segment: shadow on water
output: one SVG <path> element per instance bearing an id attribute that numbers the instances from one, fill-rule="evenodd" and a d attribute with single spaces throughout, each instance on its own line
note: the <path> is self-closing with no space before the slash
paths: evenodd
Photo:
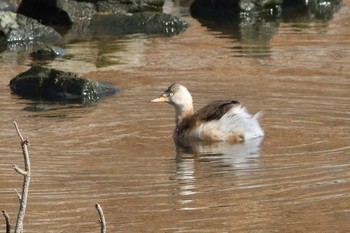
<path id="1" fill-rule="evenodd" d="M 30 103 L 21 110 L 27 112 L 27 116 L 30 117 L 48 118 L 63 119 L 61 120 L 72 118 L 81 118 L 94 111 L 95 107 L 95 104 L 87 105 L 77 104 L 69 103 L 71 104 L 56 103 L 41 101 L 35 101 Z"/>
<path id="2" fill-rule="evenodd" d="M 338 11 L 341 5 L 341 1 L 320 1 L 313 0 L 309 1 L 284 1 L 282 6 L 265 10 L 260 12 L 244 13 L 236 11 L 221 14 L 211 11 L 198 11 L 197 7 L 191 7 L 191 15 L 199 21 L 203 26 L 207 27 L 209 31 L 218 32 L 220 33 L 219 37 L 228 37 L 239 43 L 231 48 L 234 52 L 234 56 L 261 57 L 266 57 L 270 56 L 270 41 L 277 32 L 281 23 L 302 23 L 303 25 L 294 24 L 293 27 L 305 27 L 305 23 L 323 23 L 332 19 L 334 13 Z"/>

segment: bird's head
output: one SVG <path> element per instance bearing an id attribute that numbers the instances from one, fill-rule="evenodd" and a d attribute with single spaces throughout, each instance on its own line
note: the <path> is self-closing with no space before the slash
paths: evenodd
<path id="1" fill-rule="evenodd" d="M 151 102 L 163 102 L 168 103 L 177 107 L 180 107 L 190 105 L 192 106 L 192 97 L 190 93 L 187 88 L 180 84 L 174 83 L 166 89 L 160 97 L 155 99 L 151 100 Z"/>

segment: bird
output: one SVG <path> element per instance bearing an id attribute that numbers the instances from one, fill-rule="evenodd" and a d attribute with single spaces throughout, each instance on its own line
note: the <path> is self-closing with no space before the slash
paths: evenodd
<path id="1" fill-rule="evenodd" d="M 225 141 L 232 143 L 237 143 L 265 136 L 264 132 L 259 123 L 258 120 L 262 114 L 261 111 L 252 116 L 243 105 L 237 100 L 220 100 L 212 102 L 195 112 L 194 110 L 192 97 L 188 89 L 184 86 L 178 83 L 174 83 L 167 88 L 161 95 L 159 98 L 156 98 L 150 101 L 156 103 L 167 103 L 174 106 L 175 110 L 175 129 L 173 133 L 173 138 L 175 143 L 186 144 L 192 142 L 208 142 L 206 143 Z"/>

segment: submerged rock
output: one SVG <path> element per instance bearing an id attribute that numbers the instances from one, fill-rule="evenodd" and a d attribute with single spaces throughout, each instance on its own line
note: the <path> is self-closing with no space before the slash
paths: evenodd
<path id="1" fill-rule="evenodd" d="M 45 61 L 51 61 L 55 59 L 57 57 L 64 57 L 67 53 L 68 52 L 64 49 L 59 47 L 53 46 L 46 46 L 44 47 L 34 51 L 30 54 L 31 56 L 34 60 Z"/>
<path id="2" fill-rule="evenodd" d="M 35 103 L 23 108 L 22 110 L 32 112 L 45 112 L 50 110 L 50 105 L 46 104 L 37 104 Z"/>
<path id="3" fill-rule="evenodd" d="M 12 47 L 16 48 L 17 43 L 20 47 L 23 42 L 32 42 L 36 44 L 47 44 L 55 42 L 61 39 L 60 34 L 56 32 L 53 28 L 40 24 L 37 20 L 32 19 L 25 16 L 8 11 L 0 11 L 0 44 L 3 46 Z"/>
<path id="4" fill-rule="evenodd" d="M 20 74 L 10 81 L 10 87 L 13 93 L 17 94 L 25 98 L 42 99 L 64 102 L 72 102 L 91 103 L 95 102 L 104 96 L 115 94 L 117 89 L 108 84 L 98 82 L 87 79 L 77 74 L 44 67 L 35 65 L 27 71 Z"/>
<path id="5" fill-rule="evenodd" d="M 163 13 L 144 12 L 144 13 L 127 14 L 113 13 L 103 13 L 94 15 L 88 28 L 93 32 L 99 34 L 110 34 L 114 35 L 125 34 L 142 33 L 153 34 L 174 35 L 179 33 L 185 30 L 189 25 L 183 20 L 177 17 Z"/>

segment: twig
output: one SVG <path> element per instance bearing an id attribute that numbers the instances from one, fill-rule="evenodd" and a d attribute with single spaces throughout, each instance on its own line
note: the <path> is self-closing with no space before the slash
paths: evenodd
<path id="1" fill-rule="evenodd" d="M 31 173 L 29 154 L 28 150 L 29 142 L 28 140 L 23 138 L 19 129 L 16 122 L 13 122 L 16 129 L 17 133 L 20 138 L 21 142 L 22 151 L 24 159 L 25 168 L 24 170 L 20 169 L 17 165 L 13 165 L 13 167 L 15 171 L 23 176 L 23 181 L 22 192 L 20 196 L 20 205 L 17 218 L 15 229 L 14 233 L 19 233 L 23 232 L 23 222 L 25 214 L 27 203 L 29 188 Z"/>
<path id="2" fill-rule="evenodd" d="M 17 189 L 15 189 L 15 191 L 17 195 L 19 202 L 21 202 L 21 198 L 22 198 L 20 193 L 19 193 Z"/>
<path id="3" fill-rule="evenodd" d="M 11 231 L 11 226 L 9 218 L 9 216 L 5 210 L 3 210 L 2 213 L 5 219 L 6 223 L 6 233 L 10 233 Z"/>
<path id="4" fill-rule="evenodd" d="M 16 165 L 13 165 L 13 169 L 19 174 L 25 176 L 27 175 L 26 171 L 23 170 Z"/>
<path id="5" fill-rule="evenodd" d="M 106 233 L 106 223 L 103 211 L 101 207 L 97 202 L 95 205 L 95 206 L 98 212 L 99 216 L 99 220 L 101 227 L 101 233 Z"/>
<path id="6" fill-rule="evenodd" d="M 16 122 L 15 121 L 13 122 L 16 129 L 16 131 L 21 140 L 21 143 L 25 141 L 23 137 L 20 132 L 20 131 Z"/>

